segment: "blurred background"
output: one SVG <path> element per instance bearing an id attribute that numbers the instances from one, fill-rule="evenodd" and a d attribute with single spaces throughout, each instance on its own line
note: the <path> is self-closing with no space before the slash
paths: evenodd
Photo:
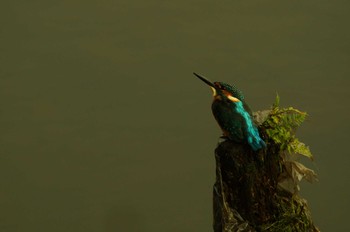
<path id="1" fill-rule="evenodd" d="M 304 162 L 319 174 L 319 183 L 302 185 L 302 196 L 308 200 L 315 223 L 322 231 L 350 231 L 348 220 L 350 188 L 349 119 L 350 54 L 349 1 L 336 0 L 284 1 L 273 0 L 227 1 L 190 0 L 168 1 L 92 0 L 30 1 L 3 1 L 1 5 L 0 54 L 1 67 L 0 72 L 0 232 L 59 232 L 165 231 L 172 232 L 212 231 L 212 187 L 215 177 L 214 150 L 221 132 L 210 112 L 211 92 L 207 86 L 192 75 L 194 71 L 204 75 L 212 80 L 233 83 L 245 93 L 248 102 L 253 110 L 268 109 L 275 100 L 276 92 L 281 96 L 281 106 L 293 106 L 310 114 L 298 133 L 299 139 L 309 145 L 315 157 L 315 162 Z"/>

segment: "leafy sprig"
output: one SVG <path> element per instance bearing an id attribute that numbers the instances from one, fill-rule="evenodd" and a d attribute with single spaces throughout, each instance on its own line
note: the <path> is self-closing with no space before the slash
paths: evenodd
<path id="1" fill-rule="evenodd" d="M 269 139 L 274 143 L 280 147 L 280 151 L 287 151 L 291 154 L 298 154 L 312 159 L 313 157 L 308 147 L 303 143 L 298 140 L 295 135 L 296 130 L 304 121 L 307 115 L 308 114 L 292 107 L 284 108 L 280 108 L 279 105 L 280 99 L 277 94 L 276 100 L 266 120 L 262 125 Z"/>

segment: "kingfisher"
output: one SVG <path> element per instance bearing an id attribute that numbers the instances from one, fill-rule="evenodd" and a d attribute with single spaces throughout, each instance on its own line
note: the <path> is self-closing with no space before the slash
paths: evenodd
<path id="1" fill-rule="evenodd" d="M 211 87 L 213 94 L 212 112 L 216 120 L 223 132 L 223 136 L 235 142 L 248 144 L 252 148 L 253 152 L 263 148 L 267 145 L 260 136 L 257 128 L 253 121 L 252 111 L 245 101 L 243 93 L 234 86 L 221 82 L 212 82 L 203 76 L 196 73 L 192 73 L 205 83 Z"/>

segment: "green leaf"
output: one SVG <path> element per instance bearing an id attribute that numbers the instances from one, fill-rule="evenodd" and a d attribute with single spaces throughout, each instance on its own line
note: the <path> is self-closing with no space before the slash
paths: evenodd
<path id="1" fill-rule="evenodd" d="M 313 158 L 313 156 L 308 146 L 307 146 L 303 143 L 296 139 L 295 140 L 291 145 L 295 153 L 302 155 L 306 157 L 307 157 L 312 160 Z"/>
<path id="2" fill-rule="evenodd" d="M 274 105 L 273 103 L 273 108 L 278 108 L 280 103 L 280 98 L 277 92 L 276 94 L 276 99 Z"/>
<path id="3" fill-rule="evenodd" d="M 309 149 L 305 144 L 300 142 L 295 136 L 296 129 L 300 126 L 305 119 L 307 115 L 306 113 L 292 107 L 283 108 L 279 108 L 280 98 L 278 94 L 277 94 L 275 103 L 273 105 L 273 109 L 269 113 L 265 121 L 260 125 L 265 132 L 269 139 L 273 141 L 278 146 L 280 151 L 288 151 L 289 154 L 298 154 L 312 159 L 312 155 Z"/>

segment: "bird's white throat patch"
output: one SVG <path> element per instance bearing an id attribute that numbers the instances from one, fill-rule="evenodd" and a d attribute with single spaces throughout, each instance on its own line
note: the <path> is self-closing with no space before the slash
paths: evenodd
<path id="1" fill-rule="evenodd" d="M 212 90 L 214 98 L 217 94 L 216 89 L 212 87 L 210 87 Z"/>

